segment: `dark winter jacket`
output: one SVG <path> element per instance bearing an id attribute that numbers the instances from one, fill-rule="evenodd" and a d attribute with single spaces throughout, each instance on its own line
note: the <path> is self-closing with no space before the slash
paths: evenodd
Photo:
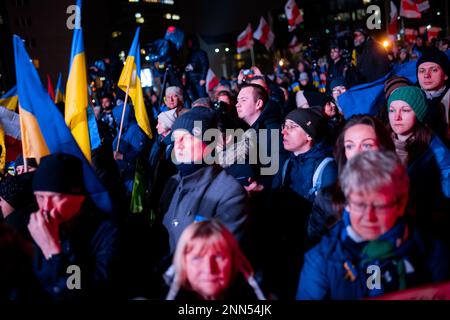
<path id="1" fill-rule="evenodd" d="M 188 59 L 187 64 L 192 66 L 193 70 L 186 73 L 189 81 L 193 83 L 197 83 L 201 80 L 206 80 L 206 76 L 209 68 L 209 63 L 207 54 L 204 50 L 198 49 L 192 51 L 189 55 Z"/>
<path id="2" fill-rule="evenodd" d="M 33 267 L 41 285 L 50 298 L 58 300 L 75 299 L 101 299 L 113 294 L 113 284 L 116 280 L 117 264 L 119 256 L 118 249 L 118 231 L 116 225 L 109 219 L 104 217 L 102 213 L 85 204 L 78 215 L 65 226 L 61 226 L 60 237 L 62 252 L 47 260 L 39 247 L 35 246 L 35 255 Z M 69 289 L 67 283 L 76 283 L 68 279 L 76 273 L 68 266 L 78 266 L 80 271 L 81 289 Z"/>
<path id="3" fill-rule="evenodd" d="M 363 82 L 368 83 L 372 82 L 380 78 L 386 74 L 389 70 L 389 63 L 386 52 L 380 45 L 375 43 L 370 37 L 368 40 L 363 43 L 360 47 L 356 49 L 357 53 L 357 62 L 356 66 L 358 71 L 363 77 Z"/>
<path id="4" fill-rule="evenodd" d="M 315 193 L 311 193 L 313 186 L 313 175 L 320 163 L 327 157 L 331 157 L 331 150 L 323 143 L 318 143 L 311 148 L 308 152 L 295 156 L 292 152 L 284 162 L 280 164 L 280 169 L 274 179 L 272 186 L 273 189 L 278 189 L 283 186 L 287 186 L 301 196 L 307 199 L 312 203 L 315 197 Z M 321 188 L 332 185 L 336 181 L 337 173 L 337 167 L 334 160 L 327 164 L 323 171 L 320 183 Z M 285 161 L 289 161 L 288 165 Z"/>
<path id="5" fill-rule="evenodd" d="M 144 151 L 148 143 L 148 138 L 140 128 L 135 119 L 133 111 L 130 106 L 127 106 L 125 114 L 124 123 L 120 142 L 119 151 L 123 156 L 123 160 L 117 160 L 117 164 L 119 168 L 120 174 L 125 186 L 127 193 L 131 195 L 133 184 L 137 159 L 140 157 L 144 157 Z M 114 118 L 120 123 L 123 105 L 114 108 L 113 111 Z M 118 141 L 118 134 L 113 142 L 113 148 L 115 151 Z"/>
<path id="6" fill-rule="evenodd" d="M 406 289 L 424 284 L 443 281 L 448 279 L 450 270 L 448 249 L 438 242 L 426 239 L 412 229 L 403 232 L 409 232 L 407 239 L 398 247 L 394 249 L 392 258 L 363 262 L 364 258 L 362 254 L 364 248 L 369 242 L 357 243 L 348 236 L 344 222 L 340 221 L 333 229 L 331 235 L 324 237 L 320 243 L 305 254 L 305 261 L 301 272 L 297 296 L 297 300 L 322 299 L 358 299 L 381 294 L 398 290 L 399 282 L 399 262 L 403 265 L 406 284 Z M 369 278 L 374 272 L 369 270 L 369 266 L 378 266 L 381 272 L 380 289 L 373 287 L 369 289 L 368 282 L 373 283 Z"/>
<path id="7" fill-rule="evenodd" d="M 221 164 L 229 174 L 236 178 L 242 185 L 247 185 L 249 177 L 260 182 L 266 189 L 270 189 L 270 187 L 273 175 L 267 174 L 260 169 L 265 168 L 269 168 L 277 163 L 270 161 L 263 164 L 259 156 L 262 152 L 263 156 L 267 157 L 271 156 L 280 158 L 279 162 L 286 157 L 282 142 L 281 129 L 281 108 L 277 102 L 269 100 L 259 117 L 246 132 L 245 136 L 250 136 L 249 132 L 256 132 L 256 139 L 250 139 L 241 141 L 234 144 L 229 150 L 225 151 L 226 157 L 231 156 L 246 160 L 238 162 L 231 160 L 227 163 L 234 163 L 230 165 L 225 165 Z M 249 163 L 249 154 L 251 150 L 256 151 L 257 163 Z M 271 136 L 272 131 L 278 132 L 278 140 L 273 142 L 278 144 L 278 148 L 272 145 Z M 267 130 L 266 135 L 261 134 L 263 129 Z"/>
<path id="8" fill-rule="evenodd" d="M 162 214 L 164 214 L 163 223 L 169 234 L 170 251 L 173 253 L 179 238 L 184 229 L 193 222 L 197 216 L 208 218 L 214 218 L 220 220 L 240 241 L 244 235 L 244 227 L 247 220 L 246 203 L 246 191 L 235 179 L 218 166 L 206 166 L 189 175 L 182 177 L 180 173 L 170 178 L 165 187 L 161 198 L 160 209 Z"/>

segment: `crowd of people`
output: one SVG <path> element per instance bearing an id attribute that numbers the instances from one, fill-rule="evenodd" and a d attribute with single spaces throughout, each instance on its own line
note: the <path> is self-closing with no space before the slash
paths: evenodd
<path id="1" fill-rule="evenodd" d="M 241 70 L 235 79 L 223 79 L 211 92 L 206 89 L 207 56 L 194 36 L 187 39 L 190 53 L 184 70 L 188 81 L 164 82 L 161 102 L 155 89 L 144 88 L 146 106 L 154 137 L 150 140 L 137 124 L 132 103 L 124 104 L 124 93 L 119 91 L 111 71 L 106 85 L 95 89 L 97 105 L 94 109 L 102 144 L 92 152 L 92 166 L 111 196 L 114 209 L 110 215 L 96 207 L 86 190 L 80 159 L 64 153 L 51 154 L 40 159 L 26 158 L 27 171 L 22 156 L 0 183 L 0 300 L 120 299 L 225 300 L 361 299 L 450 280 L 450 115 L 450 68 L 448 40 L 444 39 L 430 43 L 418 39 L 413 47 L 396 43 L 390 53 L 382 47 L 363 28 L 354 31 L 354 62 L 338 40 L 328 44 L 328 55 L 313 61 L 305 57 L 283 68 L 278 65 L 264 74 L 257 66 Z M 369 83 L 386 75 L 394 66 L 416 58 L 417 84 L 398 76 L 389 77 L 384 84 L 384 100 L 378 114 L 360 114 L 345 118 L 339 96 L 358 84 Z M 142 206 L 138 211 L 130 204 L 139 196 Z M 142 195 L 137 193 L 136 183 L 144 186 Z M 369 282 L 374 269 L 374 283 Z"/>

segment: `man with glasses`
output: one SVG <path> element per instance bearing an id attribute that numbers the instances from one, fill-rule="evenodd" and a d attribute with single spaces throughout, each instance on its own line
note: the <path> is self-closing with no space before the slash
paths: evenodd
<path id="1" fill-rule="evenodd" d="M 270 286 L 279 299 L 294 299 L 299 272 L 303 258 L 304 242 L 306 231 L 306 222 L 311 210 L 313 201 L 317 191 L 324 187 L 334 184 L 337 174 L 337 170 L 335 162 L 331 155 L 331 150 L 323 141 L 326 129 L 325 120 L 319 111 L 314 108 L 298 108 L 288 114 L 282 127 L 283 145 L 285 150 L 289 152 L 287 160 L 281 163 L 280 170 L 274 179 L 271 201 L 271 242 L 268 250 L 270 259 L 267 267 Z"/>
<path id="2" fill-rule="evenodd" d="M 342 213 L 342 219 L 318 245 L 305 254 L 305 261 L 300 277 L 297 299 L 357 299 L 376 296 L 424 284 L 443 281 L 449 279 L 449 265 L 450 259 L 448 250 L 435 240 L 425 238 L 410 225 L 406 210 L 408 201 L 409 181 L 407 171 L 396 154 L 391 151 L 365 151 L 350 159 L 346 164 L 339 181 L 346 200 L 346 206 Z"/>
<path id="3" fill-rule="evenodd" d="M 335 182 L 337 175 L 336 165 L 334 161 L 331 157 L 331 149 L 323 140 L 326 134 L 326 124 L 325 120 L 318 109 L 312 108 L 296 109 L 288 114 L 282 127 L 283 145 L 285 150 L 290 152 L 288 159 L 280 166 L 281 169 L 274 180 L 273 187 L 275 189 L 287 187 L 300 196 L 312 203 L 318 190 L 321 188 L 331 185 Z M 316 173 L 316 177 L 319 173 L 322 178 L 314 183 L 313 177 L 321 164 L 320 172 Z"/>

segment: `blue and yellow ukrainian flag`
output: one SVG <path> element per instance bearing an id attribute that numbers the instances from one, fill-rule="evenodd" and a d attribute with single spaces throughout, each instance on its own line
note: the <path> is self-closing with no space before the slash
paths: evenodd
<path id="1" fill-rule="evenodd" d="M 64 152 L 75 156 L 81 159 L 83 163 L 83 173 L 86 189 L 96 206 L 100 209 L 106 212 L 112 212 L 112 206 L 110 196 L 98 179 L 93 169 L 87 161 L 66 125 L 62 116 L 42 85 L 38 74 L 35 68 L 31 62 L 30 58 L 24 47 L 22 39 L 15 35 L 13 39 L 18 94 L 22 144 L 24 157 L 34 157 L 39 161 L 41 157 L 51 153 Z"/>
<path id="2" fill-rule="evenodd" d="M 90 139 L 88 127 L 87 111 L 88 105 L 88 97 L 87 78 L 86 65 L 83 41 L 83 35 L 82 28 L 80 27 L 74 29 L 72 44 L 71 56 L 68 80 L 66 87 L 65 114 L 65 120 L 73 135 L 88 161 L 91 162 L 91 152 Z M 81 1 L 77 1 L 77 4 L 81 11 Z"/>
<path id="3" fill-rule="evenodd" d="M 135 115 L 138 125 L 149 138 L 152 139 L 152 134 L 148 116 L 144 102 L 143 93 L 140 78 L 140 54 L 139 35 L 140 29 L 138 26 L 130 50 L 120 77 L 118 83 L 119 88 L 126 92 L 129 87 L 129 94 L 134 106 Z"/>
<path id="4" fill-rule="evenodd" d="M 17 86 L 15 86 L 7 92 L 1 97 L 0 98 L 0 106 L 2 106 L 12 111 L 16 111 L 18 103 L 17 88 Z"/>
<path id="5" fill-rule="evenodd" d="M 58 75 L 58 77 L 57 84 L 55 92 L 55 104 L 60 102 L 64 102 L 65 100 L 64 91 L 62 83 L 62 76 L 60 72 Z"/>

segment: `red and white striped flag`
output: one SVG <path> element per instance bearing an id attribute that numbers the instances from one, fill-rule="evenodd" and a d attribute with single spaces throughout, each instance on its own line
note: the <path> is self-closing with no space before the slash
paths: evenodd
<path id="1" fill-rule="evenodd" d="M 219 80 L 212 70 L 209 68 L 207 73 L 206 82 L 206 88 L 208 92 L 213 90 L 219 83 Z"/>
<path id="2" fill-rule="evenodd" d="M 393 2 L 392 0 L 390 3 L 390 20 L 389 24 L 388 29 L 389 38 L 394 41 L 396 40 L 396 36 L 398 32 L 398 13 L 397 8 Z"/>
<path id="3" fill-rule="evenodd" d="M 422 12 L 429 9 L 430 7 L 429 1 L 427 0 L 416 0 L 418 9 L 421 13 Z"/>
<path id="4" fill-rule="evenodd" d="M 288 0 L 284 8 L 285 8 L 285 13 L 288 21 L 289 27 L 288 25 L 289 31 L 293 31 L 296 27 L 296 26 L 302 22 L 303 22 L 303 18 L 299 9 L 295 1 L 296 0 Z"/>
<path id="5" fill-rule="evenodd" d="M 251 24 L 249 23 L 246 29 L 240 34 L 239 35 L 237 39 L 237 53 L 240 53 L 245 51 L 249 49 L 253 46 L 253 35 L 252 31 Z"/>
<path id="6" fill-rule="evenodd" d="M 288 47 L 289 47 L 289 49 L 292 54 L 300 52 L 301 48 L 301 46 L 296 36 L 294 35 Z"/>
<path id="7" fill-rule="evenodd" d="M 418 36 L 418 31 L 414 29 L 406 28 L 405 29 L 405 40 L 410 43 L 412 43 L 415 41 L 417 34 Z"/>
<path id="8" fill-rule="evenodd" d="M 254 31 L 253 37 L 259 41 L 265 46 L 268 51 L 272 45 L 274 41 L 274 37 L 275 37 L 269 25 L 264 18 L 265 17 L 261 17 L 259 25 L 255 32 Z"/>
<path id="9" fill-rule="evenodd" d="M 407 18 L 421 18 L 421 13 L 419 10 L 417 3 L 413 0 L 401 0 L 400 12 L 400 16 Z"/>
<path id="10" fill-rule="evenodd" d="M 419 27 L 419 33 L 420 35 L 424 35 L 426 31 L 427 31 L 426 26 L 423 26 Z"/>
<path id="11" fill-rule="evenodd" d="M 442 30 L 440 27 L 431 27 L 431 28 L 427 30 L 427 35 L 428 41 L 430 41 L 434 38 L 437 38 L 439 34 Z"/>

